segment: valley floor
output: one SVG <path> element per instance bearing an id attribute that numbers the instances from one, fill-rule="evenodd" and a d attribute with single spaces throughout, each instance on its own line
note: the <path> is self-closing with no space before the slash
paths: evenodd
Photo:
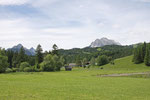
<path id="1" fill-rule="evenodd" d="M 103 66 L 103 70 L 98 67 L 92 67 L 89 69 L 78 68 L 74 68 L 73 71 L 64 71 L 64 69 L 61 70 L 63 71 L 57 72 L 49 72 L 29 73 L 16 73 L 4 74 L 0 74 L 0 100 L 150 100 L 150 74 L 142 75 L 135 75 L 120 77 L 98 77 L 99 75 L 110 74 L 132 73 L 148 73 L 150 72 L 150 68 L 145 66 L 146 65 L 142 64 L 136 65 L 131 62 L 132 57 L 124 57 L 126 58 L 122 58 L 115 61 L 115 65 L 110 65 L 110 64 Z"/>

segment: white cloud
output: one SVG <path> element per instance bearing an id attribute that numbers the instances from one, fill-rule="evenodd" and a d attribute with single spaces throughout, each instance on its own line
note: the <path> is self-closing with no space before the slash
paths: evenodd
<path id="1" fill-rule="evenodd" d="M 60 0 L 35 0 L 37 1 L 33 0 L 30 0 L 30 4 L 35 7 L 47 7 L 54 3 L 58 1 L 62 1 Z"/>
<path id="2" fill-rule="evenodd" d="M 32 46 L 35 47 L 40 43 L 44 49 L 48 50 L 55 42 L 59 47 L 64 48 L 83 47 L 88 46 L 91 42 L 97 38 L 106 37 L 113 39 L 124 44 L 130 44 L 148 40 L 150 37 L 150 22 L 149 20 L 150 16 L 149 12 L 150 8 L 143 3 L 133 0 L 126 2 L 126 0 L 118 0 L 114 1 L 110 0 L 12 0 L 0 0 L 0 5 L 19 5 L 28 3 L 30 5 L 27 5 L 28 8 L 26 9 L 26 5 L 21 9 L 14 9 L 8 12 L 4 8 L 2 12 L 5 12 L 5 16 L 9 16 L 9 18 L 6 17 L 0 18 L 0 46 L 7 48 L 20 43 L 24 44 L 27 48 Z M 139 1 L 150 1 L 148 0 L 138 0 Z M 30 14 L 27 13 L 30 12 Z M 1 8 L 0 11 L 1 13 Z"/>
<path id="3" fill-rule="evenodd" d="M 51 49 L 51 44 L 52 46 L 55 42 L 56 43 L 62 48 L 70 48 L 73 46 L 67 41 L 79 41 L 75 38 L 79 38 L 77 39 L 81 38 L 77 36 L 81 35 L 79 36 L 83 37 L 82 33 L 87 32 L 87 30 L 81 29 L 71 28 L 73 29 L 67 28 L 33 28 L 34 24 L 29 22 L 29 20 L 25 19 L 15 19 L 11 20 L 9 19 L 7 20 L 0 20 L 0 36 L 1 34 L 0 41 L 0 47 L 9 48 L 7 47 L 12 47 L 12 46 L 20 43 L 24 45 L 29 48 L 32 46 L 35 47 L 39 44 L 42 44 L 45 50 L 47 50 Z M 78 47 L 76 43 L 72 43 L 74 44 L 73 48 L 74 46 Z M 65 45 L 62 44 L 64 41 Z M 46 45 L 49 44 L 49 47 Z M 82 46 L 82 44 L 79 45 Z"/>
<path id="4" fill-rule="evenodd" d="M 26 3 L 30 0 L 0 0 L 0 5 L 21 5 Z"/>
<path id="5" fill-rule="evenodd" d="M 6 35 L 15 35 L 29 32 L 30 30 L 26 27 L 29 27 L 26 21 L 23 19 L 8 20 L 3 20 L 5 19 L 1 20 L 0 21 L 0 32 L 1 36 Z"/>

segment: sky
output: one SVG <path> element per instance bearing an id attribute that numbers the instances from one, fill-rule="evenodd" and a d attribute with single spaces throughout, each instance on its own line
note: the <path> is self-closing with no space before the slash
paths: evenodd
<path id="1" fill-rule="evenodd" d="M 24 46 L 28 48 L 32 47 L 36 48 L 37 44 L 41 44 L 44 50 L 48 50 L 52 49 L 52 44 L 57 44 L 59 48 L 67 49 L 74 48 L 79 47 L 77 48 L 82 48 L 90 45 L 90 43 L 96 39 L 101 39 L 99 38 L 105 37 L 109 38 L 121 43 L 123 45 L 128 45 L 146 41 L 146 42 L 150 42 L 150 0 L 0 0 L 0 47 L 9 48 L 20 43 L 24 45 Z"/>

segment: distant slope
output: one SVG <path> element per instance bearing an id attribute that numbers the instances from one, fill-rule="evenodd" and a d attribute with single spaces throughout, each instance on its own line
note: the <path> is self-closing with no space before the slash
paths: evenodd
<path id="1" fill-rule="evenodd" d="M 150 71 L 150 67 L 145 66 L 145 64 L 144 63 L 140 64 L 134 64 L 132 61 L 133 56 L 128 56 L 126 57 L 125 57 L 118 59 L 115 60 L 115 65 L 108 64 L 103 66 L 105 70 L 106 69 L 110 70 L 115 71 L 113 70 L 117 71 L 122 70 L 126 72 L 126 71 L 129 72 L 131 71 L 132 72 L 136 71 L 134 72 L 138 71 L 136 72 L 141 72 Z"/>
<path id="2" fill-rule="evenodd" d="M 90 47 L 93 48 L 98 47 L 102 47 L 108 45 L 122 45 L 120 43 L 110 39 L 108 39 L 104 37 L 105 38 L 97 39 L 93 42 L 91 43 Z"/>

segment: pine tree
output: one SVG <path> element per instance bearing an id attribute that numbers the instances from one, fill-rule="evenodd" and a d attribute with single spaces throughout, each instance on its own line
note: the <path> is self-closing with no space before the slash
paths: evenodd
<path id="1" fill-rule="evenodd" d="M 52 53 L 54 55 L 58 55 L 58 47 L 55 43 L 52 48 L 53 48 Z"/>
<path id="2" fill-rule="evenodd" d="M 14 52 L 12 60 L 12 67 L 16 68 L 18 63 L 19 63 L 17 60 L 18 52 Z"/>
<path id="3" fill-rule="evenodd" d="M 142 62 L 144 62 L 146 51 L 146 42 L 144 42 L 144 44 L 142 46 L 142 54 L 141 52 L 142 56 L 141 54 L 142 58 Z"/>
<path id="4" fill-rule="evenodd" d="M 143 53 L 142 48 L 143 50 L 142 46 L 143 45 L 139 46 L 138 51 L 138 57 L 139 63 L 143 63 L 144 59 L 143 58 Z"/>
<path id="5" fill-rule="evenodd" d="M 25 52 L 24 48 L 22 47 L 21 46 L 19 53 L 15 53 L 13 56 L 12 61 L 13 59 L 13 66 L 15 67 L 19 67 L 21 63 L 26 61 Z"/>
<path id="6" fill-rule="evenodd" d="M 132 62 L 134 62 L 134 64 L 137 56 L 137 49 L 135 48 L 133 52 L 133 57 Z"/>
<path id="7" fill-rule="evenodd" d="M 146 52 L 144 61 L 146 66 L 150 66 L 150 45 L 148 43 L 146 47 Z"/>
<path id="8" fill-rule="evenodd" d="M 133 60 L 135 64 L 138 64 L 143 62 L 143 61 L 142 57 L 143 59 L 142 54 L 143 54 L 142 50 L 142 46 L 137 47 L 134 51 L 134 55 Z"/>
<path id="9" fill-rule="evenodd" d="M 39 67 L 39 65 L 42 61 L 43 63 L 43 52 L 42 54 L 43 51 L 41 45 L 39 44 L 36 49 L 36 62 L 35 60 L 37 67 L 38 69 Z"/>
<path id="10" fill-rule="evenodd" d="M 25 62 L 25 51 L 23 47 L 21 47 L 20 51 L 17 58 L 18 58 L 18 59 L 20 63 Z"/>
<path id="11" fill-rule="evenodd" d="M 134 51 L 134 63 L 137 64 L 139 63 L 139 54 L 138 49 L 137 47 Z"/>
<path id="12" fill-rule="evenodd" d="M 10 69 L 12 66 L 12 61 L 14 52 L 12 50 L 8 50 L 7 53 L 8 61 Z"/>

